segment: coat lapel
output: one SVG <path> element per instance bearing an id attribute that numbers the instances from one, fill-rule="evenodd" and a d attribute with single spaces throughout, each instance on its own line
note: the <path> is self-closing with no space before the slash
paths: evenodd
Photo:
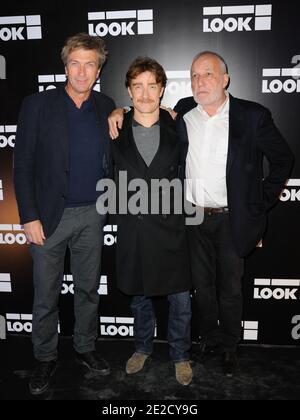
<path id="1" fill-rule="evenodd" d="M 103 104 L 97 98 L 94 94 L 94 91 L 91 92 L 93 102 L 97 117 L 97 122 L 99 127 L 99 131 L 101 138 L 103 142 L 104 151 L 103 156 L 103 161 L 99 163 L 101 164 L 104 171 L 105 176 L 109 178 L 113 177 L 112 168 L 112 161 L 110 145 L 110 139 L 108 126 L 107 113 L 105 113 L 106 109 L 103 108 Z"/>
<path id="2" fill-rule="evenodd" d="M 230 94 L 230 100 L 229 123 L 229 139 L 228 152 L 226 173 L 227 177 L 229 174 L 239 149 L 243 143 L 245 138 L 244 133 L 245 135 L 245 126 L 242 109 L 240 107 L 237 99 L 233 98 Z"/>
<path id="3" fill-rule="evenodd" d="M 138 150 L 134 140 L 132 126 L 133 110 L 125 115 L 123 124 L 123 128 L 120 134 L 120 137 L 115 141 L 118 148 L 120 152 L 123 156 L 126 162 L 132 166 L 138 174 L 140 176 L 144 176 L 147 169 L 147 165 L 142 158 Z"/>
<path id="4" fill-rule="evenodd" d="M 126 115 L 124 121 L 124 128 L 121 133 L 118 143 L 119 150 L 125 159 L 138 173 L 143 178 L 154 178 L 159 175 L 160 169 L 166 167 L 174 152 L 174 141 L 169 137 L 176 136 L 176 133 L 171 130 L 169 126 L 171 121 L 174 124 L 172 120 L 169 121 L 169 118 L 165 111 L 160 111 L 160 141 L 158 150 L 149 167 L 145 163 L 138 150 L 134 140 L 132 128 L 133 111 L 132 111 Z"/>
<path id="5" fill-rule="evenodd" d="M 67 107 L 66 102 L 64 97 L 65 93 L 63 89 L 59 88 L 57 91 L 57 100 L 53 104 L 53 113 L 55 120 L 54 125 L 57 125 L 57 139 L 60 144 L 62 153 L 64 157 L 65 161 L 66 168 L 70 167 L 69 166 L 69 143 L 68 122 Z"/>
<path id="6" fill-rule="evenodd" d="M 173 154 L 175 149 L 173 144 L 177 144 L 173 140 L 174 136 L 176 136 L 175 132 L 171 132 L 173 131 L 165 124 L 164 117 L 161 112 L 160 123 L 160 143 L 159 148 L 148 169 L 145 175 L 149 178 L 159 177 L 160 173 L 169 163 L 169 161 L 173 159 Z"/>

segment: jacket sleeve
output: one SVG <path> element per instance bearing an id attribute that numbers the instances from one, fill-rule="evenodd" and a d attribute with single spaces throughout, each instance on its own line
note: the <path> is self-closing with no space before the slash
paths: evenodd
<path id="1" fill-rule="evenodd" d="M 35 192 L 35 170 L 36 148 L 38 133 L 38 105 L 34 96 L 28 96 L 23 102 L 19 116 L 14 153 L 14 183 L 21 224 L 27 223 L 36 220 L 40 218 L 37 206 Z"/>
<path id="2" fill-rule="evenodd" d="M 106 155 L 107 163 L 106 161 L 105 172 L 105 177 L 111 179 L 115 178 L 114 177 L 114 173 L 113 160 L 112 153 L 111 140 L 109 135 L 108 133 L 108 138 L 106 144 L 106 151 L 107 151 Z M 114 101 L 110 98 L 109 99 L 107 113 L 108 117 L 112 111 L 116 108 L 116 105 Z"/>
<path id="3" fill-rule="evenodd" d="M 263 181 L 264 194 L 266 209 L 270 209 L 277 201 L 290 175 L 294 161 L 294 157 L 288 145 L 275 125 L 270 112 L 266 109 L 265 109 L 260 119 L 258 129 L 258 146 L 270 163 L 270 171 L 268 176 Z"/>
<path id="4" fill-rule="evenodd" d="M 176 114 L 183 115 L 191 110 L 197 106 L 197 104 L 194 99 L 193 97 L 187 97 L 178 101 L 174 108 L 174 111 L 178 113 Z"/>
<path id="5" fill-rule="evenodd" d="M 189 146 L 186 125 L 181 115 L 178 115 L 177 119 L 176 120 L 176 129 L 179 137 L 180 149 L 180 160 L 179 173 L 179 177 L 183 183 L 185 177 L 186 161 L 188 150 L 188 144 Z"/>

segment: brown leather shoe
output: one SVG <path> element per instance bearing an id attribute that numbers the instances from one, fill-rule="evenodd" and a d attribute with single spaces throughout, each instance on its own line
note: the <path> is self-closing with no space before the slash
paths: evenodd
<path id="1" fill-rule="evenodd" d="M 134 353 L 130 359 L 128 361 L 126 365 L 126 373 L 129 375 L 137 373 L 144 369 L 145 362 L 150 358 L 148 355 L 139 353 Z"/>
<path id="2" fill-rule="evenodd" d="M 193 372 L 191 367 L 190 362 L 186 361 L 187 362 L 183 362 L 175 363 L 176 377 L 177 381 L 182 385 L 187 386 L 192 382 L 193 376 Z"/>

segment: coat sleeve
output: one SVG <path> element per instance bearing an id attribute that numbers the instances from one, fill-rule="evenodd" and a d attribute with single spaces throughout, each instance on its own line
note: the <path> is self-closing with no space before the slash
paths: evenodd
<path id="1" fill-rule="evenodd" d="M 270 163 L 270 171 L 268 176 L 263 181 L 264 194 L 266 209 L 270 209 L 277 201 L 290 175 L 294 161 L 294 157 L 288 145 L 275 125 L 270 112 L 266 109 L 265 109 L 260 119 L 258 129 L 258 146 Z"/>
<path id="2" fill-rule="evenodd" d="M 113 160 L 112 153 L 111 140 L 108 133 L 107 143 L 106 141 L 107 153 L 106 152 L 107 157 L 107 164 L 105 168 L 105 177 L 113 180 L 114 174 Z M 115 101 L 110 98 L 108 98 L 107 113 L 107 119 L 110 114 L 116 107 Z"/>
<path id="3" fill-rule="evenodd" d="M 180 149 L 180 162 L 179 171 L 178 175 L 182 182 L 184 181 L 185 177 L 186 161 L 188 150 L 188 137 L 187 132 L 186 125 L 181 115 L 178 115 L 177 119 L 176 120 L 176 129 L 179 137 Z"/>
<path id="4" fill-rule="evenodd" d="M 193 97 L 186 97 L 188 98 L 184 98 L 178 101 L 174 108 L 174 111 L 178 113 L 176 114 L 183 115 L 191 110 L 197 106 L 197 104 L 194 99 Z"/>
<path id="5" fill-rule="evenodd" d="M 38 133 L 38 105 L 35 96 L 28 96 L 23 102 L 19 116 L 14 153 L 14 183 L 21 224 L 27 223 L 36 220 L 40 218 L 37 206 L 35 192 L 35 174 L 36 148 Z"/>

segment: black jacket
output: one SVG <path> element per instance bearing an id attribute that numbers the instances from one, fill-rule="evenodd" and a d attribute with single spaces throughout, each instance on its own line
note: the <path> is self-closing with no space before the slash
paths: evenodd
<path id="1" fill-rule="evenodd" d="M 117 219 L 118 227 L 117 256 L 117 272 L 118 286 L 121 291 L 129 295 L 162 296 L 189 290 L 191 288 L 184 214 L 172 214 L 172 198 L 171 200 L 171 215 L 161 213 L 157 214 L 118 215 Z M 161 180 L 165 178 L 170 181 L 178 178 L 180 161 L 181 145 L 172 119 L 166 111 L 160 110 L 160 145 L 158 151 L 148 168 L 138 151 L 133 137 L 132 126 L 133 111 L 126 114 L 119 138 L 112 142 L 112 149 L 114 162 L 116 169 L 116 180 L 118 181 L 120 171 L 127 171 L 128 183 L 132 180 L 138 178 L 146 181 L 149 187 L 152 179 Z M 160 193 L 160 199 L 165 192 L 163 189 Z M 149 193 L 149 204 L 151 198 Z"/>
<path id="2" fill-rule="evenodd" d="M 14 157 L 14 182 L 20 217 L 21 224 L 37 220 L 41 221 L 46 237 L 50 236 L 55 230 L 62 216 L 67 198 L 69 173 L 69 143 L 67 114 L 64 90 L 60 88 L 31 95 L 25 98 L 20 113 L 16 138 Z M 103 133 L 104 145 L 104 155 L 103 162 L 98 163 L 103 166 L 106 178 L 112 175 L 110 145 L 107 119 L 109 114 L 115 107 L 113 100 L 103 94 L 92 91 L 92 95 L 99 120 L 100 129 Z"/>
<path id="3" fill-rule="evenodd" d="M 247 256 L 255 247 L 262 238 L 266 227 L 267 212 L 277 201 L 283 189 L 292 169 L 294 159 L 291 150 L 274 124 L 270 111 L 261 105 L 256 103 L 235 98 L 230 95 L 229 128 L 229 145 L 227 163 L 227 184 L 228 204 L 230 212 L 230 221 L 232 233 L 237 252 L 242 257 Z M 177 120 L 177 128 L 181 138 L 186 146 L 186 154 L 188 150 L 188 139 L 186 127 L 183 116 L 197 105 L 192 97 L 180 100 L 174 109 L 179 113 Z M 270 164 L 270 173 L 264 180 L 263 170 L 263 155 L 267 158 Z"/>

